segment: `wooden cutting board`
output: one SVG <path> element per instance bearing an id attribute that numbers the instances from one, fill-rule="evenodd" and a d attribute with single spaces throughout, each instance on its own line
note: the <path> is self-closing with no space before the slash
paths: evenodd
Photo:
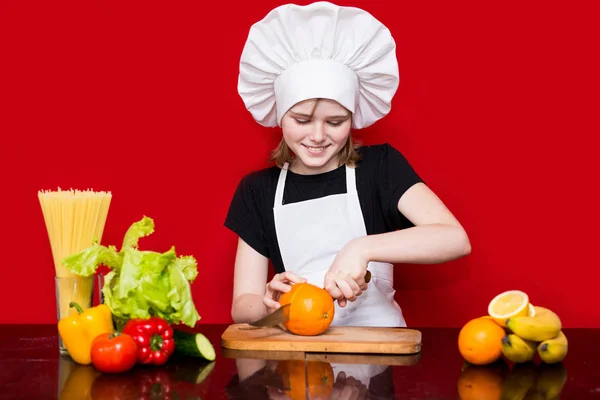
<path id="1" fill-rule="evenodd" d="M 227 349 L 240 350 L 298 351 L 303 352 L 394 354 L 412 354 L 419 353 L 421 349 L 421 332 L 417 330 L 404 328 L 372 327 L 359 327 L 337 326 L 331 327 L 321 335 L 315 336 L 305 336 L 295 335 L 276 327 L 255 329 L 246 324 L 231 324 L 221 336 L 221 346 Z"/>

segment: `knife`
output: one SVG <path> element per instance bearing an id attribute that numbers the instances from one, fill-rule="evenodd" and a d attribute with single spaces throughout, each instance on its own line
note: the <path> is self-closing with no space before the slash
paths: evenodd
<path id="1" fill-rule="evenodd" d="M 289 303 L 280 307 L 272 313 L 256 321 L 249 323 L 250 326 L 255 327 L 272 327 L 284 322 L 286 322 L 289 318 L 289 310 L 292 303 Z"/>
<path id="2" fill-rule="evenodd" d="M 289 309 L 291 304 L 287 304 L 277 309 L 277 310 L 272 313 L 256 321 L 249 323 L 252 328 L 239 328 L 242 329 L 250 329 L 266 327 L 272 327 L 280 324 L 287 321 L 289 318 Z M 368 283 L 371 278 L 371 273 L 367 270 L 365 277 L 365 282 Z"/>

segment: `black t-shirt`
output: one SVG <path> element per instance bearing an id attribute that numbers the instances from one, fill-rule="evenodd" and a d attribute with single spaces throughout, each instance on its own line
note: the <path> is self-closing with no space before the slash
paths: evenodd
<path id="1" fill-rule="evenodd" d="M 366 228 L 367 234 L 378 234 L 406 228 L 413 225 L 397 210 L 397 203 L 406 190 L 422 180 L 400 152 L 387 143 L 382 145 L 363 146 L 358 149 L 360 157 L 356 170 L 357 190 Z M 276 189 L 280 171 L 280 167 L 275 166 L 250 173 L 241 180 L 233 197 L 225 222 L 225 226 L 235 232 L 250 246 L 272 261 L 276 274 L 284 271 L 275 229 L 273 208 Z M 311 175 L 299 175 L 288 170 L 282 202 L 286 204 L 337 194 L 346 193 L 346 180 L 345 165 L 325 173 Z"/>

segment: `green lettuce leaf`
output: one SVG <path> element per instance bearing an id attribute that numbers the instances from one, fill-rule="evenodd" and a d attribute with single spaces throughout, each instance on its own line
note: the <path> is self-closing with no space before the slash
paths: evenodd
<path id="1" fill-rule="evenodd" d="M 120 289 L 118 293 L 118 298 L 125 298 L 129 292 L 136 289 L 140 286 L 142 279 L 151 282 L 159 278 L 164 269 L 177 260 L 174 248 L 171 248 L 168 252 L 161 254 L 156 252 L 135 250 L 132 248 L 126 248 L 122 251 L 124 253 L 120 276 Z"/>
<path id="2" fill-rule="evenodd" d="M 175 259 L 174 267 L 180 270 L 184 275 L 187 280 L 193 282 L 197 276 L 197 263 L 194 257 L 188 256 L 180 256 L 176 261 Z"/>
<path id="3" fill-rule="evenodd" d="M 94 274 L 98 266 L 102 264 L 112 269 L 118 269 L 121 267 L 123 256 L 117 252 L 114 246 L 105 247 L 95 242 L 91 247 L 85 249 L 78 253 L 68 256 L 62 260 L 63 265 L 72 272 L 78 275 L 87 277 Z"/>
<path id="4" fill-rule="evenodd" d="M 170 275 L 171 289 L 168 294 L 169 299 L 175 310 L 176 319 L 179 319 L 183 323 L 187 325 L 190 322 L 195 320 L 197 312 L 193 301 L 190 287 L 182 270 L 175 268 L 170 268 Z"/>
<path id="5" fill-rule="evenodd" d="M 197 260 L 192 256 L 177 256 L 174 246 L 164 253 L 139 249 L 139 239 L 154 233 L 154 221 L 145 215 L 141 220 L 133 223 L 127 231 L 123 240 L 121 251 L 117 252 L 114 246 L 103 246 L 96 243 L 78 253 L 69 256 L 63 260 L 64 265 L 73 273 L 84 276 L 92 276 L 100 265 L 104 265 L 112 269 L 105 277 L 102 290 L 103 300 L 117 318 L 123 319 L 160 317 L 173 324 L 181 323 L 193 327 L 200 318 L 194 304 L 191 292 L 191 285 L 197 276 Z"/>
<path id="6" fill-rule="evenodd" d="M 148 236 L 154 232 L 154 221 L 150 218 L 145 216 L 139 221 L 133 223 L 127 231 L 124 237 L 121 250 L 128 248 L 138 248 L 139 239 L 143 237 Z"/>

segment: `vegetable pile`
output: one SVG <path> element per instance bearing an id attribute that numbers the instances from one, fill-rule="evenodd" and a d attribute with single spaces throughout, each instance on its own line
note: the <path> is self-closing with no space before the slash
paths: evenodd
<path id="1" fill-rule="evenodd" d="M 172 325 L 183 324 L 193 327 L 200 318 L 192 298 L 190 285 L 197 277 L 197 262 L 193 256 L 177 256 L 174 247 L 163 253 L 139 249 L 138 244 L 139 239 L 154 233 L 154 221 L 145 215 L 141 220 L 132 224 L 125 234 L 120 252 L 113 246 L 104 246 L 97 243 L 63 260 L 63 264 L 73 273 L 86 277 L 94 274 L 102 264 L 112 270 L 106 275 L 102 291 L 103 303 L 84 311 L 75 303 L 70 304 L 78 312 L 58 321 L 58 331 L 65 347 L 74 361 L 82 365 L 92 364 L 99 372 L 110 373 L 126 372 L 137 364 L 165 365 L 173 353 L 214 361 L 215 357 L 214 347 L 203 334 L 174 330 Z"/>

